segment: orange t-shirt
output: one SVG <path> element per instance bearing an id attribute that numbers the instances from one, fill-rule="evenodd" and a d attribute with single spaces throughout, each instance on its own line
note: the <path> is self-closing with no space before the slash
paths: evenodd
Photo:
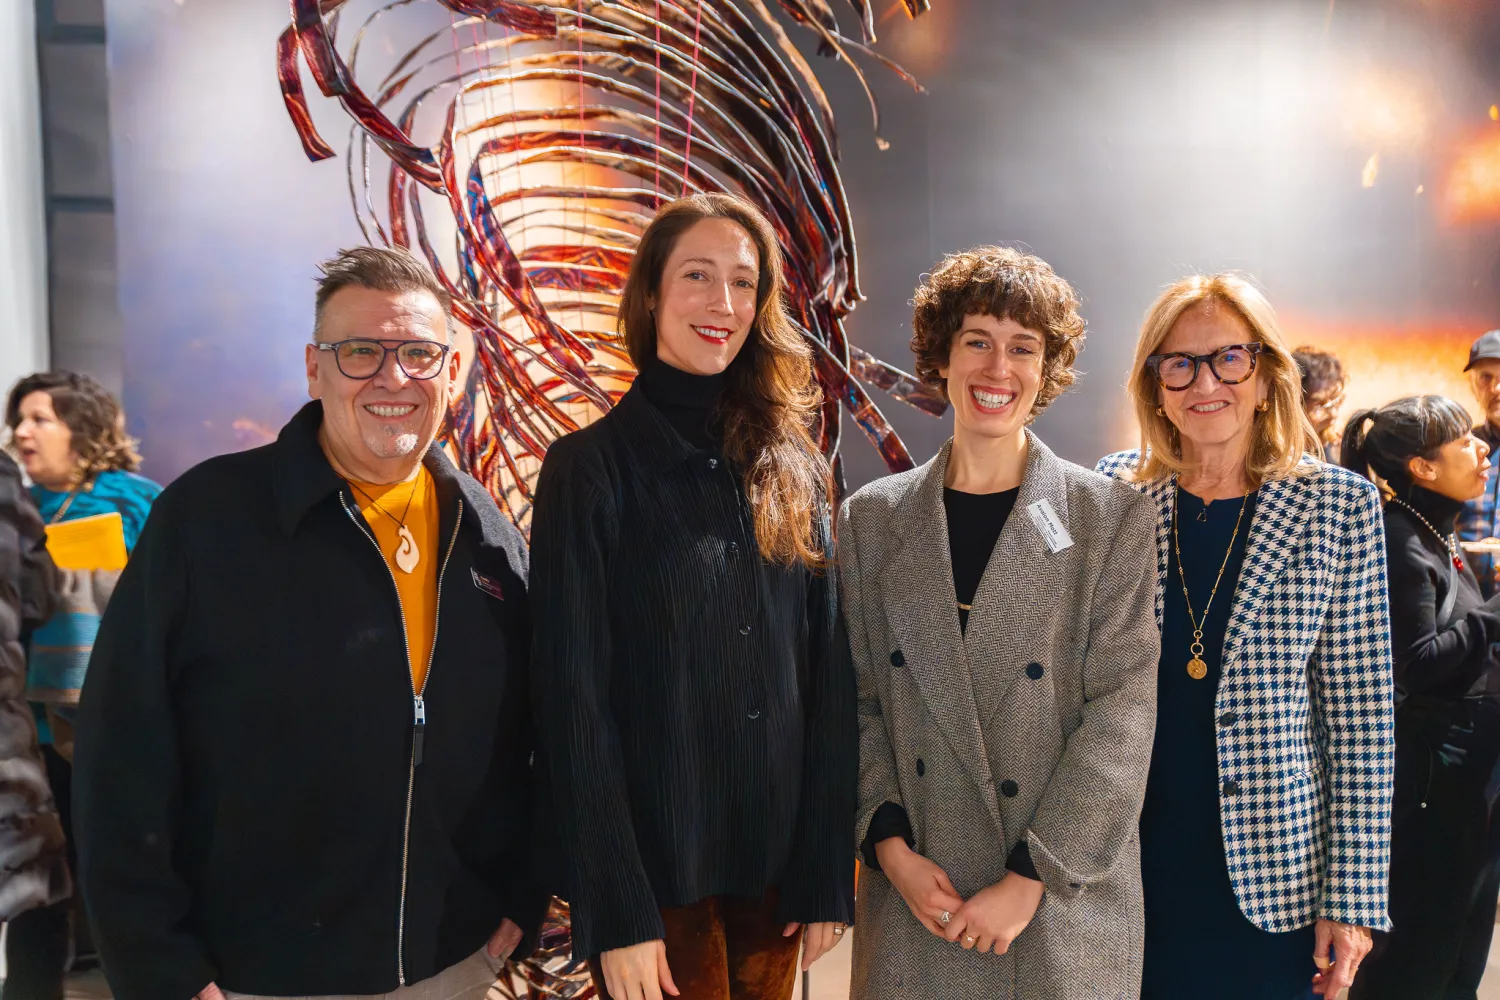
<path id="1" fill-rule="evenodd" d="M 413 481 L 393 484 L 373 484 L 350 480 L 355 500 L 372 529 L 395 581 L 405 625 L 409 661 L 414 691 L 421 694 L 429 668 L 436 627 L 437 575 L 441 558 L 439 532 L 440 512 L 434 483 L 430 473 L 423 466 Z M 401 529 L 403 519 L 416 549 L 416 563 L 412 566 Z M 410 573 L 402 568 L 403 563 L 411 569 Z"/>

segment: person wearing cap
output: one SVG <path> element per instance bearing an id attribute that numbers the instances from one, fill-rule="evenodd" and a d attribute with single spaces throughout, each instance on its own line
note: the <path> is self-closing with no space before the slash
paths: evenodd
<path id="1" fill-rule="evenodd" d="M 1486 332 L 1473 342 L 1464 371 L 1469 375 L 1471 390 L 1485 419 L 1473 429 L 1474 435 L 1488 445 L 1492 455 L 1500 449 L 1500 328 Z M 1500 529 L 1500 465 L 1490 470 L 1484 492 L 1466 503 L 1456 523 L 1458 536 L 1465 542 L 1496 541 Z M 1500 591 L 1500 560 L 1492 553 L 1470 551 L 1471 563 L 1484 595 L 1487 599 Z"/>

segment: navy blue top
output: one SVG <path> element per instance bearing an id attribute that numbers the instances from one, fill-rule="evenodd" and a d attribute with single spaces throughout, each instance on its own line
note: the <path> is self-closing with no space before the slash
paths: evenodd
<path id="1" fill-rule="evenodd" d="M 1184 995 L 1185 984 L 1210 983 L 1218 1000 L 1288 1000 L 1307 996 L 1314 971 L 1312 927 L 1286 933 L 1267 933 L 1254 926 L 1239 909 L 1229 877 L 1220 822 L 1215 703 L 1234 592 L 1244 561 L 1257 496 L 1246 497 L 1243 517 L 1235 534 L 1242 503 L 1228 499 L 1205 503 L 1179 487 L 1177 498 L 1181 557 L 1194 614 L 1208 612 L 1202 640 L 1208 673 L 1201 681 L 1187 674 L 1193 630 L 1184 596 L 1176 553 L 1170 550 L 1163 599 L 1162 653 L 1159 664 L 1157 729 L 1141 823 L 1142 870 L 1146 912 L 1146 937 L 1142 1000 L 1174 1000 Z M 1208 598 L 1233 536 L 1232 550 L 1211 606 Z"/>

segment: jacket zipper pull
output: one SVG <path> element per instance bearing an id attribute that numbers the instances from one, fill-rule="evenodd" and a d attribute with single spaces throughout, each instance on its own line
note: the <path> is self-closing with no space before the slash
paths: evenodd
<path id="1" fill-rule="evenodd" d="M 414 725 L 413 748 L 413 763 L 415 767 L 422 763 L 423 755 L 423 746 L 426 722 L 425 704 L 422 696 L 414 696 Z"/>

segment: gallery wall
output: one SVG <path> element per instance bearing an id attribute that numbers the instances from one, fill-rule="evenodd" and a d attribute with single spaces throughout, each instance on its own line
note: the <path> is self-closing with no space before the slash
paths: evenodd
<path id="1" fill-rule="evenodd" d="M 839 114 L 843 177 L 851 201 L 867 298 L 849 319 L 852 340 L 895 364 L 909 367 L 909 299 L 917 278 L 946 252 L 990 241 L 1023 246 L 1044 257 L 1079 288 L 1090 330 L 1079 385 L 1041 418 L 1037 430 L 1065 456 L 1084 463 L 1133 440 L 1121 388 L 1139 317 L 1162 285 L 1192 270 L 1234 269 L 1255 277 L 1278 308 L 1293 340 L 1334 347 L 1350 362 L 1350 406 L 1413 391 L 1464 392 L 1458 372 L 1471 337 L 1500 322 L 1500 115 L 1499 16 L 1487 5 L 1457 0 L 1207 2 L 1203 0 L 935 0 L 930 15 L 908 23 L 893 0 L 879 0 L 880 51 L 911 68 L 927 90 L 919 95 L 872 61 L 863 65 L 881 104 L 886 151 L 877 150 L 869 110 L 848 67 L 815 58 Z M 106 5 L 124 392 L 133 430 L 142 438 L 148 473 L 164 481 L 205 456 L 266 441 L 305 397 L 300 346 L 308 338 L 314 262 L 358 240 L 344 166 L 348 119 L 313 92 L 313 116 L 341 159 L 309 164 L 287 120 L 274 74 L 274 42 L 287 17 L 284 3 L 134 0 Z M 415 32 L 439 29 L 450 20 L 434 1 L 419 0 L 388 17 L 362 48 L 371 66 L 393 59 Z M 948 433 L 947 424 L 875 394 L 919 461 L 931 455 Z M 872 448 L 851 433 L 844 454 L 854 485 L 882 472 Z"/>

